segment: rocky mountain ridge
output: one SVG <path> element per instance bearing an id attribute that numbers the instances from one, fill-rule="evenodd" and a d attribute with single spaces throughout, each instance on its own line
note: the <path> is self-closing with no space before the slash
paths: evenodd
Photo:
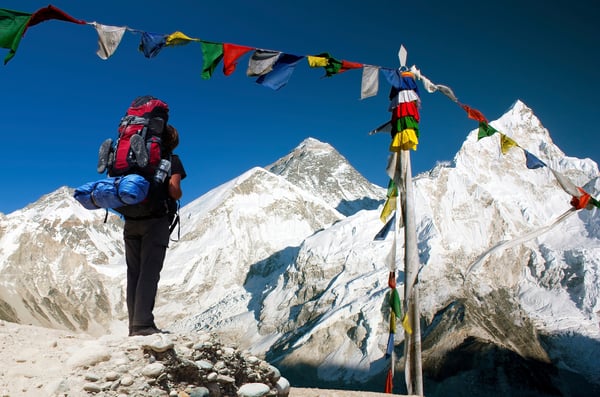
<path id="1" fill-rule="evenodd" d="M 161 278 L 155 317 L 174 332 L 218 332 L 221 337 L 278 366 L 295 385 L 359 386 L 363 389 L 380 390 L 389 361 L 384 360 L 388 329 L 387 276 L 392 239 L 372 240 L 382 226 L 379 216 L 386 192 L 365 180 L 331 146 L 309 138 L 286 156 L 265 168 L 255 168 L 209 192 L 182 208 L 181 240 L 172 243 Z M 573 379 L 593 390 L 600 382 L 596 356 L 600 351 L 600 332 L 598 326 L 600 271 L 598 212 L 582 210 L 549 227 L 569 206 L 569 199 L 547 168 L 527 170 L 520 149 L 501 155 L 496 135 L 477 141 L 477 130 L 471 132 L 453 161 L 414 178 L 421 269 L 419 277 L 427 395 L 440 395 L 467 383 L 480 392 L 499 390 L 515 395 L 517 388 L 537 396 L 571 392 Z M 123 263 L 119 221 L 115 216 L 103 225 L 103 213 L 81 210 L 64 188 L 29 207 L 0 219 L 1 261 L 0 317 L 6 320 L 95 333 L 124 332 Z M 569 158 L 553 144 L 548 132 L 524 103 L 517 101 L 505 115 L 490 124 L 594 195 L 600 191 L 597 166 L 592 160 Z M 402 357 L 403 338 L 397 334 L 395 354 Z M 402 289 L 402 271 L 397 278 Z"/>

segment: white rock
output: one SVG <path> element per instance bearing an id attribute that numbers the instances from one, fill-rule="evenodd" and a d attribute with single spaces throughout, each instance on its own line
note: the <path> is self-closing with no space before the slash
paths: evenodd
<path id="1" fill-rule="evenodd" d="M 239 397 L 260 397 L 264 396 L 269 393 L 270 389 L 267 385 L 260 383 L 249 383 L 240 387 L 237 393 Z"/>
<path id="2" fill-rule="evenodd" d="M 162 363 L 158 362 L 154 362 L 156 363 L 149 364 L 145 367 L 142 370 L 142 375 L 143 375 L 150 378 L 155 378 L 159 376 L 165 369 L 165 367 Z"/>

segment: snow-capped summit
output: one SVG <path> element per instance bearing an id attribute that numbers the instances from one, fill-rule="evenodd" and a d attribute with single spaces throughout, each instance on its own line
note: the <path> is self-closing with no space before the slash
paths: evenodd
<path id="1" fill-rule="evenodd" d="M 560 187 L 551 168 L 597 197 L 600 187 L 596 162 L 568 157 L 552 141 L 549 133 L 527 105 L 518 100 L 503 116 L 489 124 L 519 145 L 502 154 L 499 133 L 478 140 L 478 130 L 471 131 L 453 161 L 414 178 L 419 259 L 419 287 L 426 395 L 459 395 L 462 389 L 474 394 L 539 395 L 577 395 L 575 389 L 598 394 L 600 387 L 600 328 L 600 225 L 598 210 L 571 211 L 570 196 Z M 363 389 L 381 390 L 389 362 L 385 357 L 389 329 L 388 276 L 394 231 L 383 240 L 373 240 L 383 225 L 379 218 L 386 191 L 366 181 L 331 145 L 309 138 L 268 168 L 253 168 L 182 207 L 180 241 L 172 241 L 161 277 L 155 314 L 159 326 L 174 330 L 212 332 L 276 364 L 295 385 L 325 386 L 361 383 Z M 123 319 L 123 259 L 119 219 L 104 224 L 101 213 L 85 213 L 65 190 L 60 190 L 17 212 L 0 218 L 0 317 L 10 321 L 95 332 Z M 397 230 L 398 289 L 403 289 L 402 229 Z M 528 170 L 525 150 L 549 166 Z M 403 334 L 399 328 L 395 341 L 395 355 L 403 356 Z M 402 371 L 402 359 L 395 369 Z"/>
<path id="2" fill-rule="evenodd" d="M 285 178 L 302 189 L 322 198 L 339 211 L 345 215 L 351 215 L 362 209 L 375 209 L 385 197 L 385 190 L 369 182 L 349 164 L 347 160 L 329 144 L 321 142 L 313 138 L 307 138 L 287 155 L 265 168 L 270 171 Z"/>

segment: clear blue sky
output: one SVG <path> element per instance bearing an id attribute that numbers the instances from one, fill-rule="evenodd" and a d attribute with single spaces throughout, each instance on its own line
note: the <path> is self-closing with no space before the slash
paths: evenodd
<path id="1" fill-rule="evenodd" d="M 127 31 L 115 55 L 105 61 L 97 57 L 97 32 L 90 26 L 50 20 L 30 28 L 20 43 L 16 56 L 0 70 L 3 149 L 0 212 L 13 212 L 62 186 L 75 187 L 102 177 L 95 172 L 98 146 L 106 138 L 115 136 L 119 119 L 133 98 L 147 93 L 160 97 L 171 105 L 171 121 L 182 134 L 179 151 L 189 176 L 184 182 L 184 204 L 255 166 L 265 166 L 282 157 L 309 136 L 331 144 L 372 183 L 387 186 L 385 168 L 390 138 L 386 133 L 368 137 L 367 132 L 388 119 L 388 84 L 381 75 L 379 95 L 360 101 L 361 70 L 353 70 L 325 79 L 323 69 L 311 69 L 302 61 L 286 87 L 276 92 L 261 86 L 245 75 L 249 54 L 243 57 L 234 75 L 225 77 L 220 66 L 210 80 L 201 80 L 202 57 L 199 43 L 163 49 L 157 57 L 148 60 L 137 49 L 141 36 Z M 50 3 L 78 19 L 166 34 L 176 31 L 207 41 L 232 43 L 302 55 L 330 52 L 335 58 L 386 67 L 398 67 L 397 53 L 401 43 L 408 49 L 408 65 L 415 65 L 434 82 L 452 87 L 459 100 L 483 112 L 490 121 L 500 116 L 518 98 L 531 107 L 551 133 L 554 142 L 569 156 L 600 160 L 597 130 L 599 81 L 600 7 L 597 1 L 576 1 L 554 6 L 544 1 L 417 1 L 305 0 L 155 1 L 78 1 L 57 0 Z M 467 118 L 463 110 L 440 93 L 428 94 L 422 89 L 421 142 L 412 157 L 414 173 L 430 169 L 439 161 L 451 160 L 476 122 Z M 50 4 L 46 1 L 1 0 L 0 7 L 30 13 Z M 8 50 L 0 49 L 1 60 Z"/>

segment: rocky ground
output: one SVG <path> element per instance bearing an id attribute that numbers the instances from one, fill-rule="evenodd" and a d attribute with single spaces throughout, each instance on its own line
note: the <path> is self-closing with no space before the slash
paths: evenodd
<path id="1" fill-rule="evenodd" d="M 130 337 L 117 333 L 95 338 L 88 335 L 0 321 L 0 397 L 29 396 L 88 396 L 107 397 L 112 396 L 201 397 L 235 396 L 310 397 L 375 397 L 383 394 L 369 392 L 293 388 L 276 367 L 233 346 L 224 346 L 214 335 L 204 334 L 183 335 L 169 334 Z"/>

